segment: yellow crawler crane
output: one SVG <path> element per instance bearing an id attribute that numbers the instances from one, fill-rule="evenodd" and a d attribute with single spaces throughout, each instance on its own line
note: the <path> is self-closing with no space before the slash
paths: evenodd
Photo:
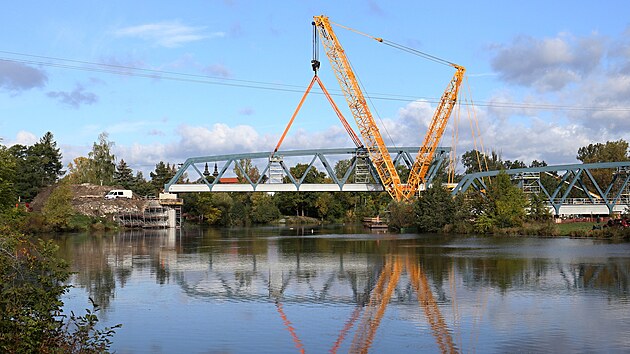
<path id="1" fill-rule="evenodd" d="M 465 71 L 464 67 L 424 54 L 425 57 L 453 66 L 457 71 L 442 97 L 439 104 L 413 166 L 406 184 L 402 183 L 387 149 L 379 129 L 371 113 L 345 52 L 332 28 L 331 23 L 327 16 L 314 16 L 313 25 L 318 29 L 318 33 L 334 72 L 362 136 L 372 164 L 376 170 L 386 191 L 397 201 L 408 200 L 416 194 L 421 184 L 425 182 L 425 177 L 438 144 L 444 132 L 447 123 L 458 97 L 459 90 Z M 382 43 L 383 39 L 365 35 Z"/>

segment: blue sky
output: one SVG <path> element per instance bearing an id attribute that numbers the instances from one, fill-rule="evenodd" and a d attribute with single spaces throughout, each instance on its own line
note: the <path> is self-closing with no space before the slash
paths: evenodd
<path id="1" fill-rule="evenodd" d="M 476 104 L 474 115 L 478 120 L 485 148 L 499 151 L 505 160 L 544 160 L 551 164 L 574 162 L 579 146 L 630 137 L 630 22 L 624 1 L 577 2 L 561 1 L 499 2 L 341 1 L 68 1 L 51 3 L 27 0 L 2 6 L 0 40 L 0 136 L 4 145 L 35 143 L 46 131 L 51 131 L 62 150 L 66 164 L 77 156 L 85 156 L 100 133 L 105 131 L 115 144 L 114 153 L 136 169 L 151 170 L 159 160 L 178 164 L 188 157 L 272 150 L 312 76 L 310 64 L 312 53 L 312 16 L 323 14 L 335 22 L 466 66 L 469 79 L 463 89 Z M 435 103 L 454 73 L 452 69 L 394 49 L 339 27 L 335 30 L 371 102 L 373 112 L 389 145 L 419 145 L 435 107 Z M 310 95 L 281 149 L 353 146 L 326 100 L 317 93 Z M 355 126 L 322 49 L 320 76 L 351 124 Z M 462 109 L 457 150 L 462 153 L 472 147 L 469 117 Z M 442 143 L 450 146 L 452 123 Z"/>

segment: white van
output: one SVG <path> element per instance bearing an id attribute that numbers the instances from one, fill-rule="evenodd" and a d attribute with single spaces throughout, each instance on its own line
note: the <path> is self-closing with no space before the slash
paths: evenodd
<path id="1" fill-rule="evenodd" d="M 110 200 L 119 198 L 123 198 L 132 199 L 132 191 L 130 190 L 111 190 L 105 195 L 105 199 L 110 199 Z"/>

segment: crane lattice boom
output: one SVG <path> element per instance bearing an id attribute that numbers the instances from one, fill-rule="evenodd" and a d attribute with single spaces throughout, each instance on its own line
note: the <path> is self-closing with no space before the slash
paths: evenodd
<path id="1" fill-rule="evenodd" d="M 372 115 L 347 57 L 333 29 L 327 16 L 315 16 L 313 24 L 318 30 L 319 36 L 348 105 L 357 124 L 372 164 L 376 170 L 386 191 L 397 201 L 407 200 L 413 197 L 419 189 L 421 183 L 425 183 L 425 178 L 437 147 L 446 127 L 446 124 L 457 101 L 459 90 L 465 71 L 464 67 L 444 61 L 456 69 L 456 73 L 443 94 L 412 168 L 406 184 L 402 184 L 394 164 Z M 382 38 L 370 37 L 382 43 Z M 430 56 L 434 59 L 438 58 Z"/>
<path id="2" fill-rule="evenodd" d="M 364 145 L 368 151 L 370 159 L 378 174 L 384 187 L 394 199 L 401 200 L 404 196 L 402 189 L 398 188 L 401 183 L 393 162 L 386 148 L 384 141 L 368 107 L 367 103 L 346 55 L 335 34 L 327 17 L 323 16 L 314 16 L 314 25 L 318 28 L 321 41 L 343 93 L 361 134 L 364 140 Z"/>

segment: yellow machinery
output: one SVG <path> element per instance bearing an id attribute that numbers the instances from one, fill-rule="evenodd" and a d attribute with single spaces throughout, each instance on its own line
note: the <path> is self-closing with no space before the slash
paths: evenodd
<path id="1" fill-rule="evenodd" d="M 460 86 L 463 80 L 465 68 L 438 58 L 430 56 L 432 60 L 438 60 L 455 68 L 456 72 L 443 95 L 438 106 L 411 170 L 407 183 L 403 185 L 381 135 L 345 53 L 337 37 L 332 28 L 331 23 L 326 16 L 315 16 L 313 24 L 318 29 L 318 33 L 334 72 L 344 94 L 345 98 L 359 128 L 365 147 L 386 191 L 397 201 L 408 200 L 416 194 L 421 184 L 425 182 L 425 178 L 437 147 L 446 127 L 446 124 L 457 101 Z M 368 36 L 382 43 L 384 39 Z"/>

